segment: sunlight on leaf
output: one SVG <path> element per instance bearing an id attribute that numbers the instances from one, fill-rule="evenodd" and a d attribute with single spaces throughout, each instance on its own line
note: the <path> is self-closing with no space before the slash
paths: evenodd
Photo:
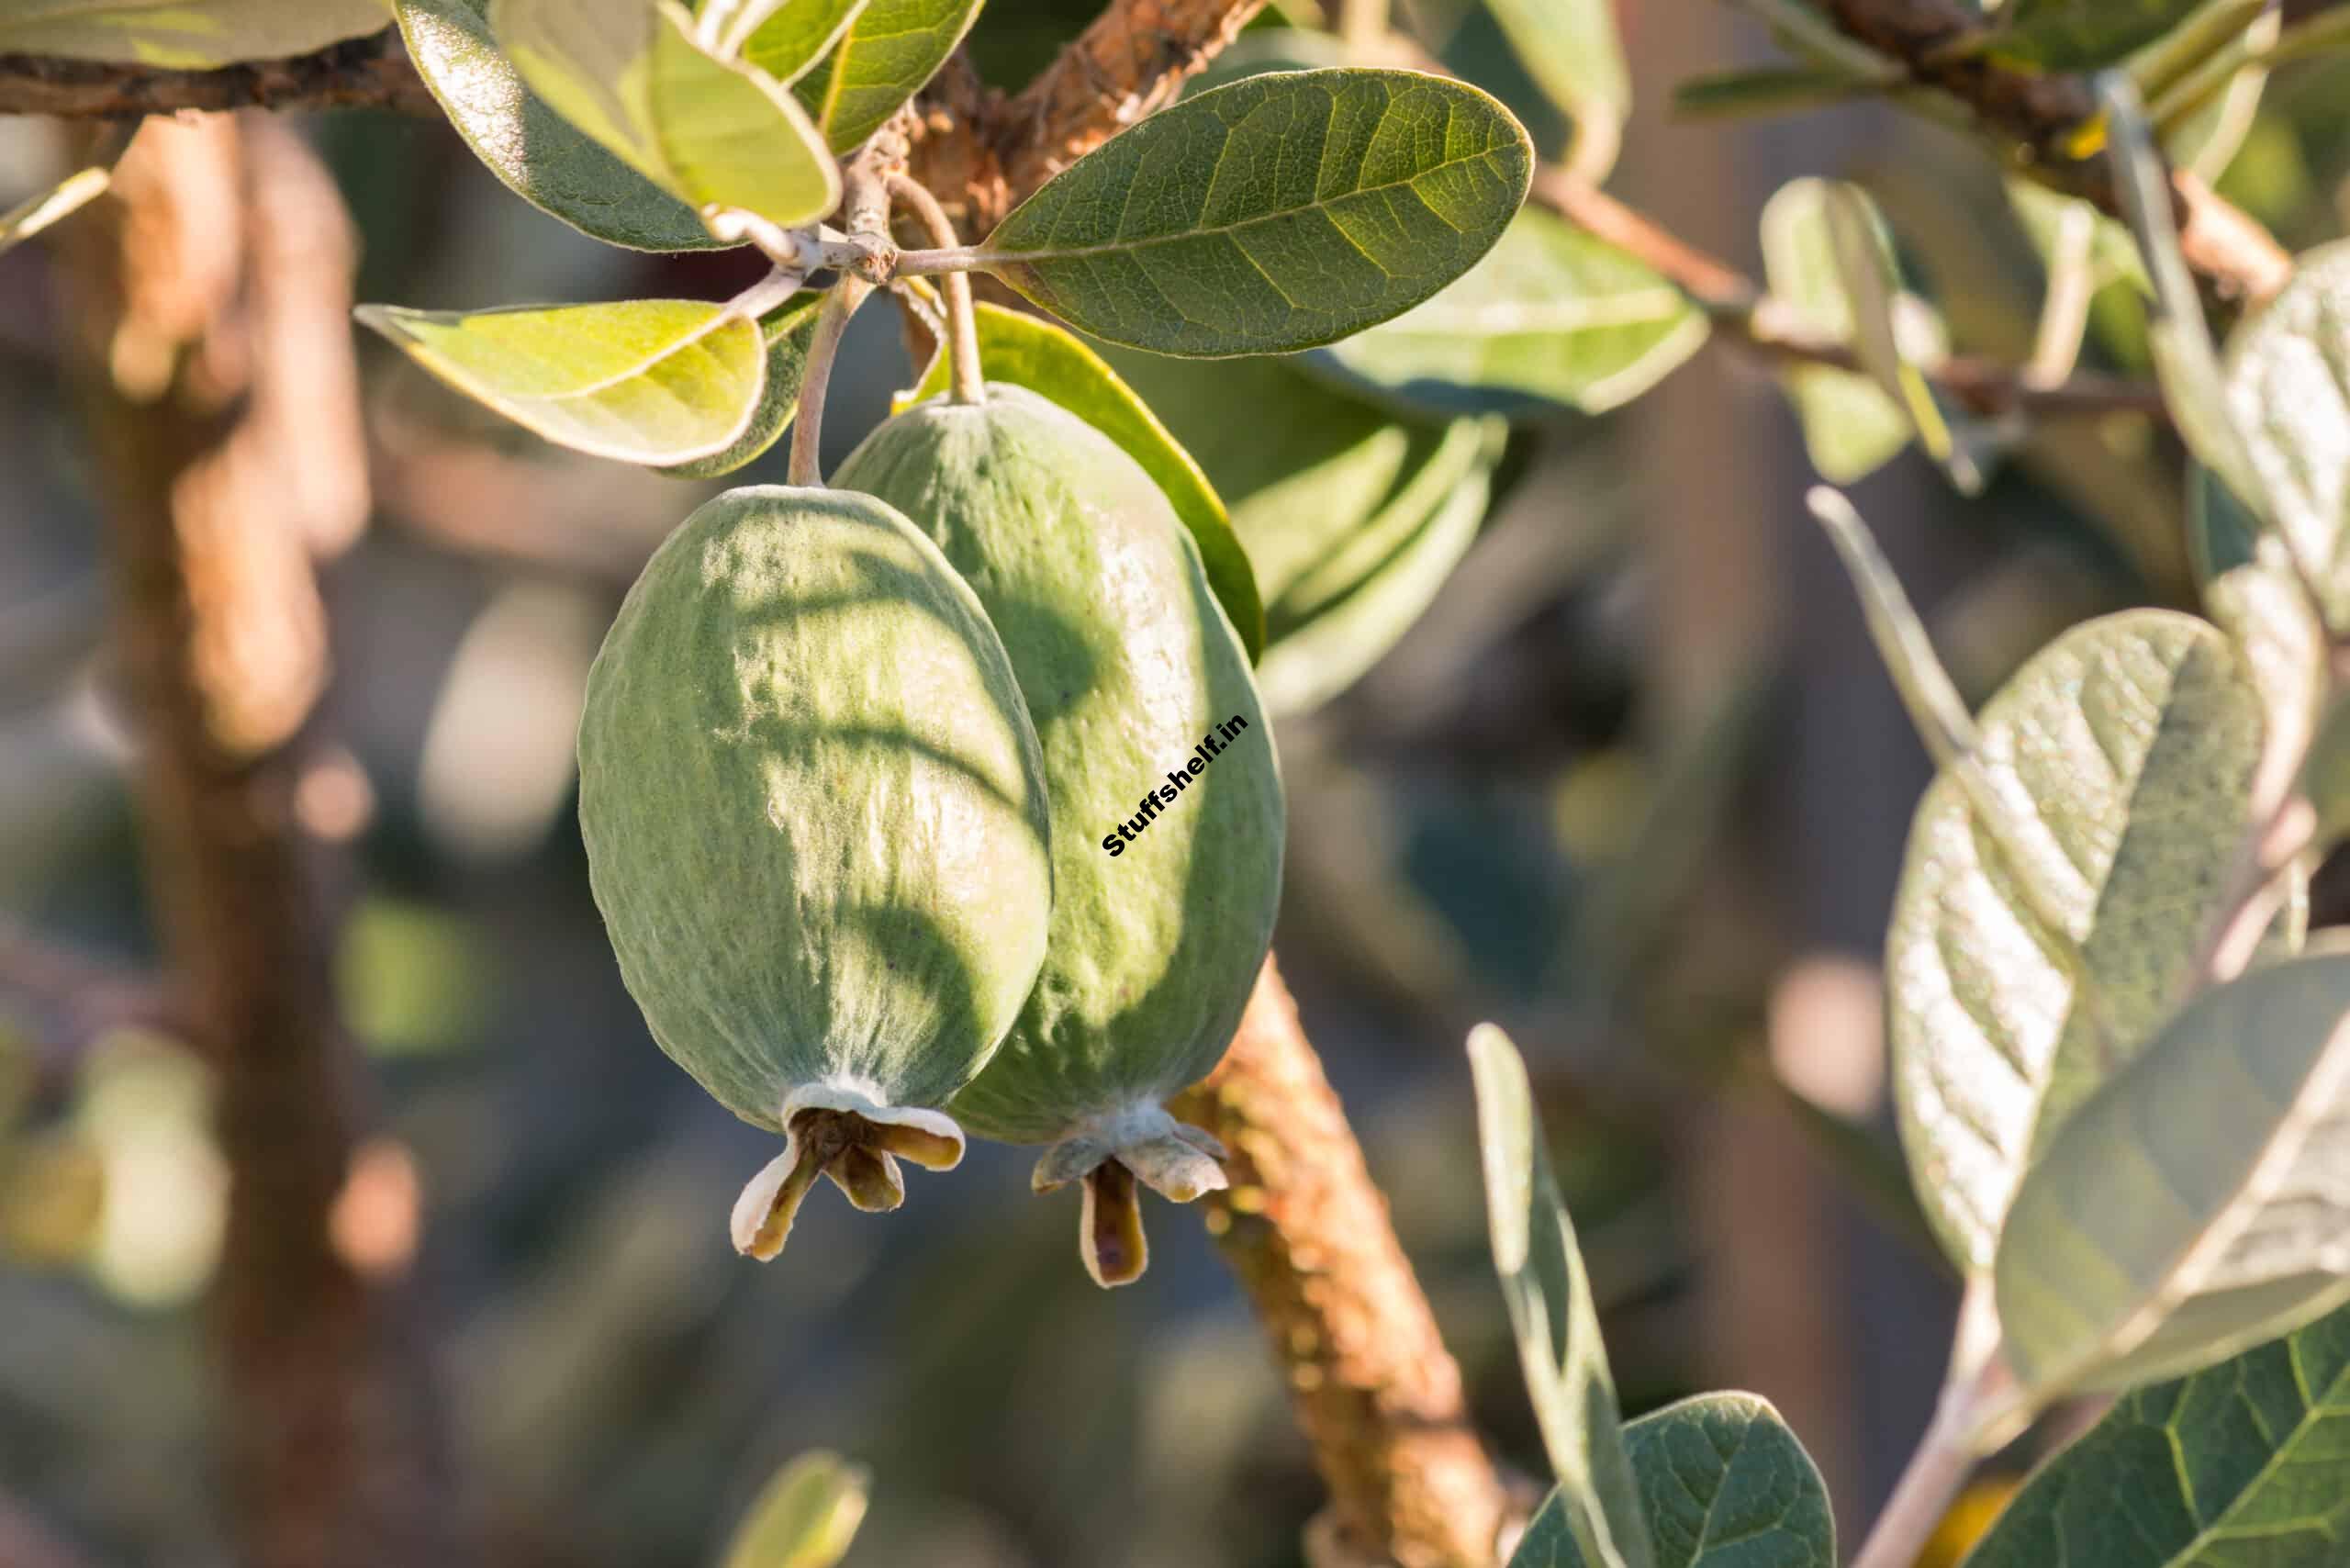
<path id="1" fill-rule="evenodd" d="M 1525 132 L 1499 104 L 1472 86 L 1406 71 L 1337 70 L 1265 73 L 1189 98 L 1124 132 L 1062 172 L 1010 215 L 982 246 L 984 264 L 1017 290 L 1089 333 L 1154 352 L 1208 357 L 1315 347 L 1403 312 L 1467 271 L 1497 241 L 1528 190 L 1532 161 Z"/>
<path id="2" fill-rule="evenodd" d="M 599 456 L 653 465 L 674 465 L 726 451 L 750 425 L 760 405 L 767 355 L 758 325 L 715 304 L 698 301 L 650 301 L 447 313 L 363 306 L 357 316 L 439 378 L 552 442 Z"/>
<path id="3" fill-rule="evenodd" d="M 1509 1311 L 1529 1393 L 1557 1482 L 1561 1523 L 1587 1568 L 1654 1568 L 1659 1561 L 1649 1536 L 1642 1496 L 1626 1444 L 1589 1282 L 1572 1224 L 1557 1191 L 1523 1059 L 1505 1034 L 1492 1025 L 1480 1025 L 1469 1036 L 1494 1258 Z"/>
<path id="4" fill-rule="evenodd" d="M 513 66 L 495 47 L 486 17 L 487 0 L 393 0 L 409 59 L 465 142 L 499 180 L 542 210 L 607 243 L 640 250 L 668 252 L 711 249 L 722 243 L 710 234 L 698 214 L 578 130 L 529 90 Z"/>
<path id="5" fill-rule="evenodd" d="M 807 357 L 815 335 L 822 297 L 802 293 L 761 319 L 760 330 L 767 345 L 767 364 L 761 393 L 748 425 L 729 447 L 716 454 L 667 465 L 663 471 L 682 478 L 715 478 L 736 471 L 771 450 L 796 414 Z"/>
<path id="6" fill-rule="evenodd" d="M 1486 411 L 1525 415 L 1561 406 L 1596 414 L 1632 400 L 1688 358 L 1704 342 L 1709 327 L 1703 312 L 1669 282 L 1634 257 L 1542 210 L 1521 210 L 1485 258 L 1423 305 L 1320 351 L 1307 363 L 1333 367 L 1349 380 L 1415 410 L 1446 415 Z"/>
<path id="7" fill-rule="evenodd" d="M 2253 971 L 2194 998 L 2152 1043 L 2106 1081 L 2063 1126 L 2020 1182 L 1996 1255 L 1998 1303 L 2009 1361 L 2025 1389 L 2042 1399 L 2082 1390 L 2110 1390 L 2195 1370 L 2297 1328 L 2350 1296 L 2350 950 L 2312 943 L 2309 954 Z"/>
<path id="8" fill-rule="evenodd" d="M 832 1568 L 846 1554 L 867 1510 L 870 1473 L 820 1450 L 800 1456 L 784 1466 L 769 1482 L 745 1513 L 719 1568 Z"/>
<path id="9" fill-rule="evenodd" d="M 1624 1431 L 1655 1550 L 1656 1568 L 1835 1568 L 1835 1531 L 1826 1486 L 1807 1452 L 1768 1402 L 1751 1394 L 1721 1392 L 1688 1398 L 1629 1423 Z M 1566 1499 L 1555 1492 L 1532 1520 L 1511 1559 L 1509 1568 L 1586 1568 L 1569 1523 Z"/>
<path id="10" fill-rule="evenodd" d="M 798 72 L 796 92 L 827 145 L 835 152 L 849 152 L 864 142 L 923 86 L 955 50 L 978 17 L 982 0 L 868 0 L 839 42 L 819 65 Z M 748 57 L 760 65 L 772 59 L 782 64 L 780 41 L 772 50 L 765 34 L 752 41 Z"/>
<path id="11" fill-rule="evenodd" d="M 209 69 L 241 62 L 299 55 L 383 29 L 389 23 L 383 0 L 11 0 L 0 16 L 0 53 L 38 54 L 173 69 Z"/>

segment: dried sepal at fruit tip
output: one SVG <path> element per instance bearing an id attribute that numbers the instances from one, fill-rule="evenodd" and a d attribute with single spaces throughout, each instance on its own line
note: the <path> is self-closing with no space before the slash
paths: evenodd
<path id="1" fill-rule="evenodd" d="M 934 1170 L 950 1170 L 961 1162 L 965 1138 L 952 1118 L 935 1111 L 884 1105 L 860 1090 L 830 1083 L 796 1089 L 786 1101 L 781 1118 L 787 1136 L 786 1149 L 747 1182 L 732 1213 L 730 1231 L 737 1250 L 765 1262 L 781 1253 L 800 1204 L 819 1175 L 831 1180 L 861 1213 L 891 1212 L 902 1204 L 905 1190 L 897 1159 L 902 1158 Z"/>
<path id="2" fill-rule="evenodd" d="M 1176 1203 L 1188 1203 L 1229 1185 L 1220 1162 L 1227 1156 L 1221 1143 L 1204 1130 L 1180 1122 L 1156 1105 L 1143 1105 L 1096 1121 L 1048 1148 L 1032 1172 L 1032 1191 L 1046 1194 L 1073 1182 L 1083 1182 L 1083 1205 L 1080 1226 L 1080 1256 L 1090 1275 L 1104 1288 L 1134 1282 L 1145 1270 L 1147 1255 L 1137 1195 L 1137 1182 Z"/>

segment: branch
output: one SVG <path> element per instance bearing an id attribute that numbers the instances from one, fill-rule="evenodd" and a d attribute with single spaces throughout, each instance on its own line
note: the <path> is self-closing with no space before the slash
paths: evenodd
<path id="1" fill-rule="evenodd" d="M 293 130 L 270 120 L 217 116 L 147 124 L 104 200 L 60 232 L 75 364 L 104 488 L 115 639 L 141 738 L 140 801 L 152 902 L 196 1036 L 217 1072 L 216 1134 L 229 1173 L 229 1214 L 210 1307 L 221 1363 L 229 1478 L 252 1568 L 397 1568 L 469 1562 L 427 1361 L 410 1333 L 407 1294 L 384 1260 L 345 1254 L 332 1221 L 362 1132 L 357 1061 L 336 1015 L 330 967 L 332 930 L 319 905 L 297 805 L 304 731 L 325 678 L 325 629 L 310 552 L 346 538 L 367 507 L 347 317 L 355 241 L 330 177 Z"/>
<path id="2" fill-rule="evenodd" d="M 1066 165 L 1166 104 L 1225 46 L 1261 8 L 1265 0 L 1115 0 L 1007 106 L 1002 124 L 1009 138 L 1005 166 L 1014 200 L 1020 199 Z"/>
<path id="3" fill-rule="evenodd" d="M 1726 263 L 1685 243 L 1605 192 L 1556 168 L 1545 167 L 1536 176 L 1533 197 L 1595 235 L 1643 260 L 1707 311 L 1718 331 L 1751 355 L 1774 363 L 1816 364 L 1865 374 L 1850 345 L 1812 333 L 1751 280 Z M 1954 355 L 1919 370 L 1927 379 L 1978 413 L 1991 416 L 2013 409 L 2039 415 L 2130 412 L 2168 419 L 2159 388 L 2149 382 L 2078 373 L 2054 385 L 2033 384 L 2020 369 L 1975 356 Z"/>
<path id="4" fill-rule="evenodd" d="M 1468 1420 L 1458 1367 L 1445 1346 L 1347 1120 L 1300 1025 L 1294 1004 L 1270 957 L 1235 1041 L 1214 1076 L 1175 1102 L 1176 1114 L 1210 1129 L 1229 1149 L 1229 1189 L 1204 1200 L 1208 1227 L 1250 1294 L 1332 1496 L 1333 1521 L 1357 1554 L 1419 1568 L 1491 1568 L 1507 1504 L 1494 1468 Z"/>
<path id="5" fill-rule="evenodd" d="M 423 114 L 438 113 L 434 101 L 405 56 L 388 50 L 390 33 L 338 43 L 307 55 L 193 72 L 0 53 L 0 115 L 47 115 L 62 118 L 124 119 L 189 110 L 216 111 L 238 108 L 374 107 Z"/>
<path id="6" fill-rule="evenodd" d="M 2096 150 L 2080 156 L 2074 139 L 2098 117 L 2088 82 L 2076 74 L 2044 74 L 2002 64 L 1981 50 L 1995 29 L 1970 0 L 1830 0 L 1829 10 L 1843 34 L 1901 63 L 1912 82 L 1943 91 L 1965 105 L 1984 126 L 2006 135 L 2028 174 L 2088 199 L 2114 217 L 2122 212 L 2112 164 L 2098 138 Z M 2259 224 L 2191 175 L 2174 174 L 2183 253 L 2191 267 L 2229 292 L 2256 302 L 2275 293 L 2292 273 L 2291 256 Z"/>

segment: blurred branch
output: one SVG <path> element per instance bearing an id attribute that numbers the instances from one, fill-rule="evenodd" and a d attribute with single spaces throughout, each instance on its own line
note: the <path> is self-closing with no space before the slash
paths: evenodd
<path id="1" fill-rule="evenodd" d="M 1638 257 L 1677 286 L 1709 314 L 1717 330 L 1744 352 L 1769 362 L 1819 364 L 1866 375 L 1851 346 L 1813 333 L 1751 280 L 1726 263 L 1687 244 L 1597 187 L 1547 165 L 1537 173 L 1532 196 L 1578 226 Z M 2024 369 L 1970 355 L 1952 355 L 1919 372 L 1977 413 L 2091 414 L 2130 412 L 2168 419 L 2159 388 L 2153 383 L 2079 372 L 2055 384 L 2034 384 Z"/>
<path id="2" fill-rule="evenodd" d="M 195 1034 L 216 1070 L 216 1132 L 230 1177 L 229 1214 L 210 1307 L 222 1360 L 229 1479 L 252 1568 L 396 1568 L 469 1562 L 427 1362 L 410 1334 L 404 1290 L 339 1251 L 329 1219 L 350 1173 L 362 1124 L 354 1057 L 337 1019 L 329 962 L 333 934 L 317 896 L 296 804 L 304 729 L 326 678 L 326 638 L 311 553 L 346 536 L 366 503 L 354 397 L 347 397 L 349 333 L 309 330 L 313 312 L 346 318 L 355 243 L 331 180 L 294 132 L 270 120 L 211 117 L 150 122 L 118 173 L 114 194 L 62 231 L 76 367 L 106 500 L 114 632 L 140 738 L 140 807 L 152 900 Z"/>
<path id="3" fill-rule="evenodd" d="M 0 115 L 50 115 L 65 118 L 120 119 L 189 110 L 359 106 L 437 114 L 430 94 L 404 55 L 388 50 L 389 32 L 336 44 L 309 54 L 202 71 L 174 70 L 17 55 L 0 55 Z"/>
<path id="4" fill-rule="evenodd" d="M 2091 201 L 2109 214 L 2122 216 L 2119 190 L 2101 135 L 2088 135 L 2098 117 L 2088 81 L 2079 75 L 2042 73 L 2004 63 L 1985 50 L 1995 26 L 1971 0 L 1829 0 L 1828 12 L 1845 35 L 1901 63 L 1913 83 L 1940 89 L 1966 105 L 1981 124 L 2008 137 L 2025 172 Z M 2258 301 L 2276 292 L 2291 274 L 2292 258 L 2261 225 L 2188 174 L 2173 173 L 2183 255 L 2196 271 L 2232 294 Z"/>
<path id="5" fill-rule="evenodd" d="M 1230 1188 L 1203 1200 L 1209 1228 L 1255 1304 L 1333 1499 L 1334 1524 L 1355 1552 L 1413 1568 L 1491 1568 L 1507 1506 L 1499 1480 L 1466 1414 L 1459 1369 L 1445 1346 L 1345 1115 L 1301 1026 L 1294 1004 L 1270 957 L 1237 1035 L 1215 1074 L 1175 1102 L 1175 1113 L 1213 1131 L 1228 1148 Z"/>

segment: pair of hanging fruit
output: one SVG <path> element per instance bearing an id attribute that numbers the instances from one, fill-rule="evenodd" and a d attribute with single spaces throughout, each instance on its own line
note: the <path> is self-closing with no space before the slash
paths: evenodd
<path id="1" fill-rule="evenodd" d="M 1184 1202 L 1225 1184 L 1214 1138 L 1171 1120 L 1162 1102 L 1211 1070 L 1233 1034 L 1268 946 L 1279 888 L 1284 818 L 1278 764 L 1244 651 L 1207 586 L 1196 548 L 1158 485 L 1108 437 L 1023 388 L 990 386 L 919 405 L 875 431 L 834 476 L 841 488 L 738 489 L 697 511 L 656 554 L 626 601 L 592 672 L 581 733 L 581 812 L 594 888 L 627 981 L 662 1047 L 737 1114 L 786 1135 L 786 1150 L 746 1187 L 733 1217 L 738 1249 L 773 1258 L 815 1177 L 828 1175 L 860 1209 L 893 1209 L 902 1197 L 898 1159 L 946 1170 L 960 1160 L 964 1132 L 1046 1147 L 1034 1186 L 1083 1183 L 1080 1253 L 1099 1283 L 1129 1282 L 1147 1262 L 1136 1183 Z"/>

